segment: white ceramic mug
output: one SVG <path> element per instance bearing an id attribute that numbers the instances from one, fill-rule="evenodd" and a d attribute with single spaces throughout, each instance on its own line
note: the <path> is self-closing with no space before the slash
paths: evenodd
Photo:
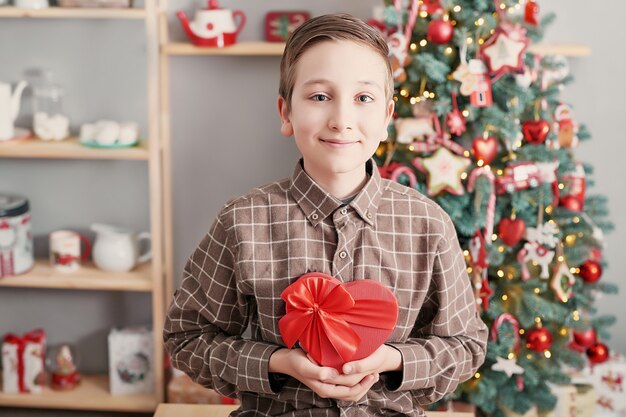
<path id="1" fill-rule="evenodd" d="M 83 262 L 89 258 L 91 250 L 91 244 L 87 238 L 79 233 L 69 230 L 61 230 L 50 233 L 49 237 L 50 247 L 50 258 L 51 266 L 56 270 L 62 272 L 70 272 L 78 270 Z M 81 242 L 84 243 L 84 250 L 81 250 Z"/>

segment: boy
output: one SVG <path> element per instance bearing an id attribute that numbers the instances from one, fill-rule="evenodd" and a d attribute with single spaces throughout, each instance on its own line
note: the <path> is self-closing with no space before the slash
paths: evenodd
<path id="1" fill-rule="evenodd" d="M 454 390 L 458 383 L 471 377 L 484 359 L 487 331 L 477 314 L 466 268 L 451 220 L 442 209 L 416 191 L 381 178 L 371 158 L 381 140 L 387 138 L 387 127 L 393 112 L 393 85 L 386 44 L 376 31 L 356 18 L 344 14 L 320 16 L 305 23 L 288 40 L 282 60 L 278 105 L 283 136 L 293 136 L 303 158 L 297 164 L 292 178 L 262 187 L 226 204 L 185 267 L 184 278 L 168 313 L 164 333 L 165 344 L 175 367 L 188 373 L 194 380 L 227 396 L 240 398 L 241 406 L 232 416 L 424 416 L 423 406 Z M 343 365 L 342 373 L 319 365 L 300 349 L 285 349 L 277 324 L 286 311 L 280 293 L 303 274 L 313 271 L 326 273 L 343 282 L 370 279 L 381 282 L 393 291 L 400 305 L 397 326 L 387 342 L 369 357 Z M 249 324 L 252 333 L 248 340 L 241 337 Z"/>

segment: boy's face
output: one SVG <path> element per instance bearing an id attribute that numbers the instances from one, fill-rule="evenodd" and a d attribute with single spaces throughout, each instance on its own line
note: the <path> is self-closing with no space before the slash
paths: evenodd
<path id="1" fill-rule="evenodd" d="M 297 65 L 290 112 L 288 112 L 285 100 L 279 96 L 278 105 L 282 123 L 280 132 L 286 136 L 294 136 L 298 148 L 303 156 L 306 171 L 316 180 L 330 180 L 340 174 L 364 175 L 364 163 L 373 155 L 380 141 L 387 139 L 387 129 L 394 107 L 393 100 L 385 98 L 385 87 L 387 80 L 386 62 L 378 53 L 366 46 L 352 41 L 323 41 L 313 46 L 302 55 Z"/>

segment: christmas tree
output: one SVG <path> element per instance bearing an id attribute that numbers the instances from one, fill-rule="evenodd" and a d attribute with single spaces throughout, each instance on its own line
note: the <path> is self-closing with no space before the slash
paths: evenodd
<path id="1" fill-rule="evenodd" d="M 575 152 L 578 141 L 591 138 L 584 125 L 577 122 L 571 106 L 561 100 L 562 87 L 572 80 L 565 58 L 544 53 L 536 46 L 554 15 L 540 17 L 534 0 L 408 0 L 386 0 L 383 19 L 370 21 L 387 35 L 394 78 L 396 109 L 388 140 L 377 150 L 376 159 L 383 176 L 414 188 L 434 199 L 453 219 L 465 255 L 480 314 L 491 330 L 486 361 L 472 379 L 462 384 L 450 398 L 473 403 L 485 414 L 497 416 L 525 413 L 534 406 L 541 412 L 553 409 L 556 401 L 549 384 L 566 384 L 571 380 L 567 371 L 607 360 L 608 327 L 614 322 L 614 317 L 597 317 L 594 301 L 599 293 L 615 293 L 617 288 L 601 281 L 603 232 L 611 228 L 607 217 L 606 198 L 589 195 L 591 167 L 578 160 Z"/>

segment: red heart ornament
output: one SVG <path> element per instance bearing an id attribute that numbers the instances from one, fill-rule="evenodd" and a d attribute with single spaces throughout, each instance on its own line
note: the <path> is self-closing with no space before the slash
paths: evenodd
<path id="1" fill-rule="evenodd" d="M 503 218 L 498 225 L 498 229 L 499 235 L 502 240 L 506 245 L 511 247 L 516 245 L 523 238 L 525 231 L 526 227 L 525 223 L 522 219 L 518 218 L 514 219 L 510 218 Z"/>
<path id="2" fill-rule="evenodd" d="M 386 341 L 395 328 L 398 315 L 397 301 L 392 292 L 380 283 L 372 280 L 362 280 L 343 283 L 325 274 L 317 273 L 310 273 L 304 275 L 285 289 L 281 295 L 286 304 L 286 314 L 279 321 L 279 329 L 286 346 L 292 348 L 297 340 L 301 347 L 319 364 L 341 370 L 344 363 L 365 358 L 370 355 Z"/>
<path id="3" fill-rule="evenodd" d="M 498 150 L 498 140 L 495 138 L 490 136 L 486 138 L 481 137 L 477 137 L 473 139 L 472 148 L 472 153 L 477 160 L 483 160 L 484 164 L 489 165 L 493 160 L 497 154 Z"/>
<path id="4" fill-rule="evenodd" d="M 544 120 L 529 120 L 522 123 L 522 132 L 524 137 L 528 143 L 535 144 L 542 144 L 546 139 L 549 133 L 550 129 L 549 123 Z"/>

